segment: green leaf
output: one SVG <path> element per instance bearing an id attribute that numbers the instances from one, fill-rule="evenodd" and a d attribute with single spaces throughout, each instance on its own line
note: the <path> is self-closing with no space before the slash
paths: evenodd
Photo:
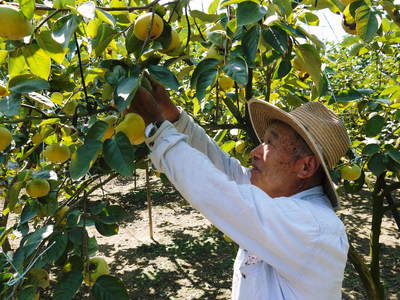
<path id="1" fill-rule="evenodd" d="M 29 72 L 29 68 L 23 55 L 21 47 L 10 52 L 8 58 L 8 70 L 9 80 L 10 80 L 16 76 L 23 74 L 25 74 Z"/>
<path id="2" fill-rule="evenodd" d="M 37 291 L 36 287 L 32 286 L 29 286 L 24 288 L 17 293 L 17 299 L 20 300 L 34 300 L 35 296 L 35 295 Z"/>
<path id="3" fill-rule="evenodd" d="M 70 241 L 74 244 L 79 246 L 89 237 L 88 234 L 88 233 L 85 227 L 75 227 L 70 231 L 68 236 Z"/>
<path id="4" fill-rule="evenodd" d="M 37 215 L 37 205 L 35 205 L 35 202 L 30 201 L 25 205 L 21 214 L 20 224 L 23 224 L 27 222 Z"/>
<path id="5" fill-rule="evenodd" d="M 128 138 L 122 132 L 118 132 L 113 138 L 105 140 L 103 147 L 103 151 L 104 159 L 110 167 L 118 172 L 122 175 L 127 176 L 133 176 L 134 160 L 134 153 L 133 148 Z"/>
<path id="6" fill-rule="evenodd" d="M 362 151 L 362 154 L 366 156 L 371 156 L 380 151 L 380 146 L 377 144 L 369 144 L 365 146 Z"/>
<path id="7" fill-rule="evenodd" d="M 191 81 L 191 87 L 192 89 L 196 89 L 197 84 L 197 80 L 202 76 L 202 73 L 207 72 L 212 69 L 216 70 L 216 67 L 219 63 L 220 62 L 216 59 L 212 58 L 208 58 L 199 62 L 192 74 Z"/>
<path id="8" fill-rule="evenodd" d="M 365 129 L 365 133 L 367 137 L 373 137 L 379 134 L 383 128 L 385 124 L 385 118 L 379 115 L 377 115 L 368 120 Z"/>
<path id="9" fill-rule="evenodd" d="M 10 51 L 4 50 L 0 50 L 0 65 L 4 64 L 8 56 L 9 52 Z"/>
<path id="10" fill-rule="evenodd" d="M 209 14 L 213 14 L 217 13 L 218 5 L 219 7 L 220 0 L 213 0 L 210 4 L 208 8 L 208 12 Z"/>
<path id="11" fill-rule="evenodd" d="M 238 26 L 246 25 L 260 21 L 267 13 L 266 9 L 262 6 L 254 2 L 250 1 L 246 1 L 238 4 L 237 13 L 237 22 Z"/>
<path id="12" fill-rule="evenodd" d="M 231 140 L 232 141 L 228 141 L 221 145 L 221 149 L 226 152 L 229 153 L 235 146 L 236 142 Z"/>
<path id="13" fill-rule="evenodd" d="M 35 0 L 19 0 L 19 2 L 20 10 L 25 17 L 26 19 L 31 20 L 34 14 L 35 6 Z"/>
<path id="14" fill-rule="evenodd" d="M 53 40 L 59 44 L 65 49 L 68 45 L 70 41 L 72 36 L 77 28 L 81 20 L 82 19 L 75 15 L 68 15 L 66 16 L 61 18 L 57 20 L 57 21 L 54 25 L 55 30 L 53 31 L 52 36 Z"/>
<path id="15" fill-rule="evenodd" d="M 288 50 L 288 34 L 283 30 L 277 26 L 269 26 L 264 28 L 262 32 L 262 36 L 265 42 L 270 45 L 273 49 L 277 51 L 278 53 L 283 54 Z"/>
<path id="16" fill-rule="evenodd" d="M 177 91 L 179 90 L 179 83 L 174 74 L 167 68 L 162 66 L 155 65 L 151 65 L 147 68 L 151 76 L 158 81 L 168 88 Z"/>
<path id="17" fill-rule="evenodd" d="M 372 40 L 375 36 L 379 28 L 379 23 L 377 17 L 377 13 L 373 11 L 366 5 L 363 5 L 356 9 L 355 21 L 356 19 L 356 31 L 359 36 L 365 41 L 368 42 Z"/>
<path id="18" fill-rule="evenodd" d="M 209 70 L 202 72 L 200 77 L 197 80 L 196 89 L 196 93 L 195 95 L 197 99 L 202 100 L 205 96 L 207 88 L 211 86 L 215 80 L 216 77 L 218 73 L 219 72 L 215 69 L 209 69 Z"/>
<path id="19" fill-rule="evenodd" d="M 116 22 L 113 16 L 108 12 L 98 8 L 96 10 L 96 15 L 99 19 L 108 24 L 112 26 L 113 27 L 115 27 Z"/>
<path id="20" fill-rule="evenodd" d="M 68 240 L 68 234 L 64 232 L 60 232 L 62 233 L 55 233 L 49 240 L 48 247 L 44 254 L 39 257 L 34 266 L 36 268 L 41 268 L 50 263 L 54 262 L 59 259 L 61 255 L 63 255 L 64 252 L 67 246 Z"/>
<path id="21" fill-rule="evenodd" d="M 210 42 L 217 46 L 221 48 L 224 48 L 226 44 L 227 38 L 228 38 L 224 30 L 215 30 L 215 31 L 207 32 L 207 37 Z"/>
<path id="22" fill-rule="evenodd" d="M 94 18 L 96 15 L 96 7 L 94 2 L 90 1 L 82 3 L 77 7 L 77 10 L 81 16 L 85 17 L 89 19 L 94 19 Z"/>
<path id="23" fill-rule="evenodd" d="M 22 241 L 21 242 L 20 247 L 24 247 L 33 246 L 35 249 L 41 242 L 52 234 L 54 229 L 54 225 L 47 225 L 37 229 L 33 232 L 24 237 Z"/>
<path id="24" fill-rule="evenodd" d="M 335 95 L 335 98 L 336 102 L 345 102 L 343 103 L 355 101 L 362 99 L 362 96 L 358 91 L 352 90 L 348 91 L 345 91 L 337 95 Z"/>
<path id="25" fill-rule="evenodd" d="M 96 55 L 97 56 L 101 56 L 106 48 L 112 40 L 113 40 L 115 36 L 115 32 L 111 26 L 103 23 L 99 27 L 96 36 L 93 40 L 92 43 L 93 49 Z"/>
<path id="26" fill-rule="evenodd" d="M 287 0 L 273 0 L 273 4 L 276 5 L 279 9 L 281 15 L 289 16 L 290 15 L 292 11 L 292 6 L 291 8 L 292 2 L 293 1 Z M 320 0 L 318 1 L 322 1 L 324 0 Z"/>
<path id="27" fill-rule="evenodd" d="M 232 78 L 238 83 L 244 85 L 246 85 L 248 81 L 248 69 L 246 61 L 243 58 L 239 57 L 235 57 L 237 58 L 230 59 L 223 68 L 222 68 L 225 73 Z"/>
<path id="28" fill-rule="evenodd" d="M 391 150 L 387 153 L 389 157 L 390 157 L 399 164 L 400 164 L 400 152 L 396 150 Z"/>
<path id="29" fill-rule="evenodd" d="M 320 89 L 322 81 L 321 70 L 321 61 L 318 50 L 313 45 L 309 44 L 300 44 L 295 49 L 296 54 L 296 58 L 304 71 L 310 74 L 311 78 L 318 89 Z"/>
<path id="30" fill-rule="evenodd" d="M 57 63 L 62 64 L 64 60 L 64 58 L 67 52 L 67 49 L 63 49 L 62 45 L 53 40 L 52 36 L 51 31 L 46 30 L 42 30 L 41 32 L 36 34 L 36 40 L 41 48 L 47 53 L 47 55 Z"/>
<path id="31" fill-rule="evenodd" d="M 72 179 L 76 180 L 84 176 L 88 172 L 90 168 L 92 163 L 96 160 L 98 154 L 102 146 L 102 142 L 95 140 L 88 140 L 81 146 L 72 154 L 71 162 L 69 171 Z"/>
<path id="32" fill-rule="evenodd" d="M 245 57 L 248 64 L 253 64 L 254 61 L 257 53 L 258 47 L 259 42 L 261 34 L 261 28 L 258 24 L 254 26 L 250 29 L 250 30 L 246 32 L 242 39 L 242 44 Z"/>
<path id="33" fill-rule="evenodd" d="M 21 100 L 19 95 L 17 94 L 12 94 L 8 96 L 3 98 L 0 102 L 0 114 L 2 114 L 6 116 L 11 117 L 18 115 L 20 112 L 21 104 Z"/>
<path id="34" fill-rule="evenodd" d="M 14 77 L 9 83 L 9 90 L 10 90 L 15 93 L 23 94 L 42 90 L 47 89 L 49 89 L 50 86 L 47 80 L 30 75 L 19 75 L 21 76 Z"/>
<path id="35" fill-rule="evenodd" d="M 362 172 L 361 176 L 356 180 L 354 181 L 349 181 L 345 180 L 344 183 L 344 190 L 348 193 L 356 193 L 361 190 L 364 184 L 365 180 L 365 174 Z"/>
<path id="36" fill-rule="evenodd" d="M 215 14 L 208 14 L 203 12 L 199 10 L 192 10 L 191 9 L 190 14 L 193 18 L 196 18 L 204 22 L 205 23 L 213 23 L 219 20 L 219 15 Z"/>
<path id="37" fill-rule="evenodd" d="M 317 26 L 319 25 L 319 17 L 316 15 L 310 12 L 306 12 L 302 14 L 297 18 L 300 20 L 300 21 L 308 25 Z"/>
<path id="38" fill-rule="evenodd" d="M 124 79 L 119 82 L 116 88 L 114 93 L 114 97 L 115 103 L 119 111 L 122 112 L 128 107 L 130 106 L 130 104 L 136 93 L 136 92 L 140 85 L 140 81 L 138 77 L 134 76 L 135 77 L 129 77 Z"/>
<path id="39" fill-rule="evenodd" d="M 119 226 L 116 224 L 107 224 L 100 222 L 95 221 L 95 227 L 100 234 L 104 236 L 112 236 L 118 234 L 119 230 Z"/>
<path id="40" fill-rule="evenodd" d="M 71 271 L 66 273 L 62 273 L 62 277 L 58 280 L 54 291 L 53 300 L 68 300 L 72 299 L 76 292 L 77 292 L 81 285 L 83 280 L 83 276 L 81 271 L 77 270 L 73 270 Z"/>
<path id="41" fill-rule="evenodd" d="M 64 8 L 64 9 L 69 7 L 67 6 L 74 7 L 75 7 L 75 0 L 55 0 L 53 6 L 55 8 L 60 9 Z"/>
<path id="42" fill-rule="evenodd" d="M 88 238 L 87 249 L 87 254 L 89 257 L 92 256 L 96 255 L 97 252 L 99 248 L 97 241 L 95 237 L 90 237 L 92 238 Z M 80 245 L 76 245 L 75 243 L 73 251 L 76 255 L 81 256 L 82 256 L 82 246 Z"/>
<path id="43" fill-rule="evenodd" d="M 134 28 L 133 26 L 128 30 L 127 35 L 125 41 L 125 46 L 128 53 L 133 53 L 138 59 L 141 55 L 141 52 L 143 47 L 144 41 L 141 40 L 136 37 L 134 33 Z"/>
<path id="44" fill-rule="evenodd" d="M 110 224 L 119 223 L 123 220 L 126 215 L 125 209 L 120 206 L 116 205 L 110 205 L 108 206 L 103 208 L 101 212 L 98 217 L 98 220 L 106 224 Z"/>
<path id="45" fill-rule="evenodd" d="M 368 162 L 368 167 L 371 172 L 375 175 L 378 176 L 380 175 L 386 170 L 387 166 L 386 167 L 387 158 L 384 154 L 378 153 L 372 156 Z"/>
<path id="46" fill-rule="evenodd" d="M 51 58 L 47 55 L 45 51 L 39 47 L 36 43 L 33 43 L 23 49 L 23 54 L 25 58 L 26 62 L 30 69 L 33 74 L 41 78 L 47 80 L 50 74 L 51 66 Z"/>
<path id="47" fill-rule="evenodd" d="M 98 120 L 91 126 L 86 135 L 85 142 L 91 140 L 101 140 L 104 135 L 104 134 L 108 128 L 108 124 L 106 122 L 99 120 Z"/>
<path id="48" fill-rule="evenodd" d="M 95 282 L 94 286 L 93 286 L 91 295 L 94 299 L 99 300 L 129 300 L 129 297 L 126 288 L 123 283 L 120 279 L 109 275 L 101 275 Z"/>
<path id="49" fill-rule="evenodd" d="M 278 79 L 282 78 L 287 75 L 290 71 L 292 67 L 290 60 L 286 59 L 285 60 L 281 60 L 278 67 L 275 71 L 274 75 L 274 79 Z"/>

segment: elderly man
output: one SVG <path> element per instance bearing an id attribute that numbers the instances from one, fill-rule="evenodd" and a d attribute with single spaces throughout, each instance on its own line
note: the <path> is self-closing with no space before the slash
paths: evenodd
<path id="1" fill-rule="evenodd" d="M 344 227 L 333 209 L 338 206 L 338 199 L 329 172 L 348 149 L 349 141 L 343 124 L 335 114 L 319 102 L 309 102 L 289 114 L 263 101 L 253 100 L 248 103 L 253 128 L 261 142 L 251 153 L 252 169 L 245 168 L 234 158 L 228 156 L 193 120 L 188 114 L 175 106 L 162 86 L 152 81 L 153 89 L 150 93 L 141 87 L 135 97 L 132 109 L 142 115 L 146 124 L 146 142 L 151 151 L 151 159 L 154 166 L 166 175 L 182 196 L 222 231 L 231 237 L 240 247 L 234 265 L 232 300 L 341 300 L 341 287 L 348 248 L 348 243 Z"/>

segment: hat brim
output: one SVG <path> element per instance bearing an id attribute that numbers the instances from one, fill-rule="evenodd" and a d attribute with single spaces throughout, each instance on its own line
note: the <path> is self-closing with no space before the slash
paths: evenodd
<path id="1" fill-rule="evenodd" d="M 324 159 L 322 151 L 315 141 L 311 134 L 307 130 L 298 120 L 288 113 L 273 105 L 264 101 L 254 99 L 248 101 L 248 105 L 251 123 L 256 134 L 261 143 L 263 139 L 267 126 L 274 120 L 279 120 L 289 125 L 302 137 L 309 147 L 311 151 L 315 154 L 322 166 L 326 176 L 323 181 L 323 185 L 325 192 L 329 199 L 334 209 L 339 209 L 339 198 L 336 192 L 336 188 L 332 180 L 329 169 Z"/>

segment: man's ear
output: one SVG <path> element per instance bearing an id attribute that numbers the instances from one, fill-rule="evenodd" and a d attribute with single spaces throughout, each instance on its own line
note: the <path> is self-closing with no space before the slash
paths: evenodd
<path id="1" fill-rule="evenodd" d="M 315 155 L 306 155 L 308 156 L 304 156 L 297 161 L 297 174 L 298 178 L 305 179 L 312 177 L 318 170 L 320 166 L 320 162 L 319 161 L 316 157 Z"/>

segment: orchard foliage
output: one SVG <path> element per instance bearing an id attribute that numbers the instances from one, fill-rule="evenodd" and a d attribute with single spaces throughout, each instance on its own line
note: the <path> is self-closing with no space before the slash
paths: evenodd
<path id="1" fill-rule="evenodd" d="M 124 216 L 123 208 L 106 200 L 93 201 L 93 192 L 118 175 L 133 176 L 136 168 L 144 168 L 148 151 L 144 144 L 133 145 L 122 129 L 115 134 L 114 129 L 123 119 L 140 86 L 151 89 L 147 78 L 151 76 L 169 89 L 174 100 L 191 114 L 208 130 L 218 144 L 246 164 L 251 146 L 257 143 L 249 122 L 246 101 L 253 97 L 264 99 L 288 111 L 308 101 L 321 101 L 338 112 L 350 130 L 354 148 L 334 172 L 336 180 L 348 192 L 356 192 L 366 184 L 372 191 L 371 265 L 367 266 L 352 248 L 350 255 L 368 291 L 370 299 L 383 299 L 384 291 L 379 275 L 379 230 L 383 214 L 390 209 L 398 222 L 397 204 L 390 194 L 399 187 L 398 176 L 400 168 L 399 134 L 400 104 L 399 69 L 400 17 L 398 7 L 388 0 L 372 1 L 333 0 L 303 1 L 277 0 L 265 1 L 213 0 L 205 12 L 191 8 L 188 0 L 176 0 L 171 2 L 122 0 L 100 1 L 56 0 L 48 7 L 40 1 L 22 0 L 18 3 L 7 3 L 19 9 L 22 17 L 32 24 L 32 31 L 24 38 L 12 40 L 0 36 L 0 117 L 2 140 L 12 134 L 12 143 L 6 142 L 0 154 L 0 196 L 4 202 L 0 227 L 0 244 L 4 252 L 0 256 L 0 298 L 5 299 L 32 299 L 45 291 L 55 299 L 72 299 L 77 292 L 85 287 L 83 278 L 89 273 L 89 258 L 95 256 L 98 248 L 95 237 L 89 235 L 86 228 L 93 225 L 100 234 L 107 236 L 118 234 L 118 227 Z M 318 11 L 324 7 L 342 16 L 344 29 L 351 33 L 340 45 L 326 45 L 304 28 L 319 25 Z M 121 280 L 111 274 L 99 276 L 89 290 L 95 299 L 128 299 L 128 294 Z M 162 33 L 146 35 L 150 29 L 135 28 L 135 19 L 146 13 L 151 13 L 150 25 L 162 20 Z M 340 167 L 357 163 L 362 169 L 362 175 L 355 181 L 340 180 Z M 47 181 L 51 190 L 38 198 L 26 191 L 29 182 L 38 179 Z M 31 275 L 50 271 L 58 283 L 50 289 Z M 49 159 L 49 150 L 57 147 L 68 148 L 69 156 L 51 152 L 57 159 Z M 18 247 L 12 248 L 9 241 L 17 232 L 21 237 Z M 9 220 L 10 212 L 20 215 L 13 225 Z"/>

